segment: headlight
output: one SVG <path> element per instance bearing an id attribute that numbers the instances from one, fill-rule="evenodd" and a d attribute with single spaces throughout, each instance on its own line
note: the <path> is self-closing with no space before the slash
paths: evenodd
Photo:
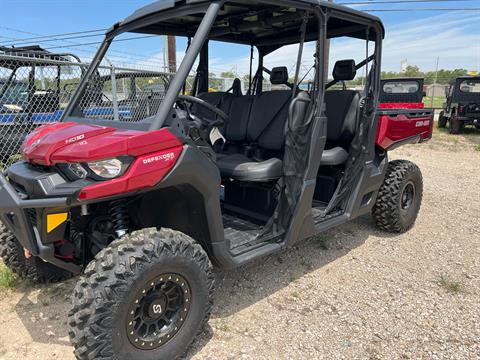
<path id="1" fill-rule="evenodd" d="M 70 181 L 74 181 L 87 178 L 91 178 L 98 181 L 112 179 L 120 176 L 124 174 L 134 159 L 133 157 L 125 156 L 118 156 L 120 157 L 103 160 L 86 163 L 66 163 L 58 164 L 57 166 L 61 173 Z"/>
<path id="2" fill-rule="evenodd" d="M 108 179 L 112 179 L 117 177 L 121 175 L 125 172 L 128 167 L 129 163 L 125 163 L 121 161 L 121 160 L 117 158 L 112 158 L 114 159 L 110 159 L 99 161 L 91 162 L 87 163 L 88 168 L 97 176 L 101 178 Z"/>
<path id="3" fill-rule="evenodd" d="M 67 166 L 68 170 L 79 179 L 84 179 L 87 177 L 88 173 L 87 171 L 81 164 L 77 163 L 69 163 Z"/>

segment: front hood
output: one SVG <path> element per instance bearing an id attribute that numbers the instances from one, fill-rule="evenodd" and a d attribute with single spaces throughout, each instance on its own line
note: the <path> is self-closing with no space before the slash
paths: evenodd
<path id="1" fill-rule="evenodd" d="M 87 162 L 111 158 L 124 155 L 137 156 L 182 145 L 180 141 L 167 129 L 162 129 L 153 131 L 121 130 L 110 127 L 70 122 L 68 123 L 54 123 L 39 127 L 26 138 L 21 148 L 22 155 L 27 162 L 49 166 L 59 163 L 74 162 Z"/>

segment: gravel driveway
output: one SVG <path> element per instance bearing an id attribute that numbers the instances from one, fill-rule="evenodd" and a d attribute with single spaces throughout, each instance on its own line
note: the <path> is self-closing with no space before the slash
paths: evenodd
<path id="1" fill-rule="evenodd" d="M 218 273 L 218 288 L 214 312 L 208 327 L 192 348 L 187 358 L 201 359 L 480 359 L 480 152 L 474 149 L 480 142 L 480 133 L 458 136 L 437 132 L 431 143 L 401 148 L 392 153 L 392 158 L 405 158 L 416 162 L 423 171 L 425 192 L 423 204 L 416 226 L 406 234 L 395 236 L 376 230 L 369 215 L 324 234 L 318 239 L 310 240 L 284 252 L 231 272 Z M 22 282 L 16 289 L 0 293 L 0 359 L 51 359 L 74 360 L 69 344 L 65 319 L 69 306 L 69 297 L 74 281 L 63 284 L 37 288 Z"/>

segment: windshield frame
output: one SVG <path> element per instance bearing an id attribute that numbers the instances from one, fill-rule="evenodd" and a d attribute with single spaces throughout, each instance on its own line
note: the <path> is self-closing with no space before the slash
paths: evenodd
<path id="1" fill-rule="evenodd" d="M 83 76 L 76 91 L 67 106 L 60 121 L 65 121 L 69 116 L 82 117 L 81 113 L 77 107 L 87 89 L 88 83 L 100 65 L 113 41 L 118 36 L 127 32 L 134 32 L 149 25 L 155 24 L 182 15 L 204 13 L 203 19 L 197 29 L 177 72 L 170 83 L 168 90 L 148 130 L 157 130 L 163 126 L 178 96 L 182 91 L 185 82 L 203 46 L 208 39 L 213 25 L 222 7 L 228 0 L 216 0 L 210 2 L 188 3 L 182 6 L 169 8 L 134 20 L 130 22 L 118 23 L 107 32 L 103 41 L 92 61 L 90 66 Z M 322 54 L 324 45 L 329 36 L 327 25 L 329 18 L 348 19 L 351 15 L 334 8 L 326 9 L 319 4 L 295 3 L 295 8 L 308 10 L 316 14 L 319 22 L 319 40 Z M 384 32 L 382 24 L 371 19 L 355 18 L 357 25 L 372 29 L 376 34 L 374 37 L 375 49 L 372 62 L 375 67 L 373 77 L 368 80 L 373 80 L 373 88 L 378 89 L 380 80 L 379 71 L 381 60 L 381 45 Z M 323 97 L 324 84 L 326 79 L 319 76 L 318 86 L 323 89 L 318 93 L 319 97 Z M 319 56 L 318 69 L 326 69 L 324 57 Z M 277 5 L 292 5 L 293 1 L 283 0 L 276 0 Z M 265 0 L 266 5 L 275 1 Z"/>
<path id="2" fill-rule="evenodd" d="M 203 43 L 206 39 L 219 11 L 225 0 L 219 0 L 208 3 L 204 3 L 196 4 L 185 7 L 169 9 L 146 17 L 122 26 L 118 23 L 107 32 L 103 41 L 96 53 L 88 69 L 83 76 L 71 100 L 67 106 L 59 122 L 63 122 L 70 116 L 79 115 L 74 113 L 83 96 L 89 81 L 100 65 L 112 43 L 115 37 L 127 32 L 131 32 L 147 25 L 160 22 L 176 16 L 201 12 L 205 14 L 192 42 L 197 41 L 198 51 L 195 52 L 196 47 L 190 46 L 181 64 L 170 85 L 164 100 L 161 104 L 149 130 L 153 130 L 161 128 L 183 85 Z M 181 85 L 176 93 L 173 91 L 181 81 Z M 202 25 L 203 27 L 204 36 L 199 36 Z M 166 103 L 171 103 L 167 108 Z M 184 79 L 180 81 L 180 77 L 184 77 Z M 192 63 L 187 67 L 190 62 Z"/>

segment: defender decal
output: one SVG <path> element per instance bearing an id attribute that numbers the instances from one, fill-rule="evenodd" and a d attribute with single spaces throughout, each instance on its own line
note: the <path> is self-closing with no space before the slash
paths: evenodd
<path id="1" fill-rule="evenodd" d="M 147 164 L 160 161 L 169 161 L 174 159 L 175 158 L 175 154 L 173 152 L 169 152 L 171 153 L 168 153 L 152 157 L 142 160 L 143 164 Z"/>

